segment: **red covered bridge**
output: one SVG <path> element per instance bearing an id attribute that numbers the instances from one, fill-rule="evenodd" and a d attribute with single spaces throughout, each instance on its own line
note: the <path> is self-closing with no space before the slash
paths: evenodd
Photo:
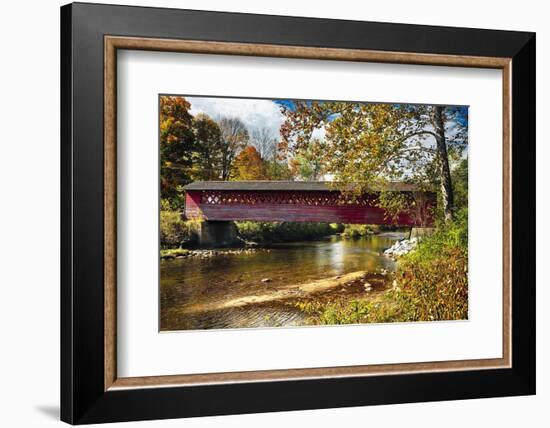
<path id="1" fill-rule="evenodd" d="M 431 209 L 435 204 L 436 197 L 434 192 L 422 192 L 410 184 L 394 183 L 383 189 L 372 189 L 359 198 L 354 198 L 333 188 L 326 182 L 271 181 L 205 181 L 191 183 L 185 187 L 186 195 L 186 204 L 185 213 L 188 219 L 199 218 L 212 222 L 225 222 L 239 220 L 304 222 L 329 222 L 329 223 L 394 225 L 414 227 L 428 227 L 432 225 Z M 386 190 L 404 193 L 409 201 L 407 209 L 392 217 L 376 204 L 379 193 Z"/>

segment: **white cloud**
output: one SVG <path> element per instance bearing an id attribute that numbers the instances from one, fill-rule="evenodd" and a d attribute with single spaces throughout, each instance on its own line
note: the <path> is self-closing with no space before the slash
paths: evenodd
<path id="1" fill-rule="evenodd" d="M 205 113 L 214 119 L 218 119 L 222 117 L 236 117 L 243 121 L 243 122 L 251 132 L 255 128 L 267 128 L 276 136 L 278 136 L 280 127 L 283 122 L 283 116 L 277 104 L 270 100 L 243 99 L 231 98 L 185 97 L 191 104 L 191 114 Z"/>

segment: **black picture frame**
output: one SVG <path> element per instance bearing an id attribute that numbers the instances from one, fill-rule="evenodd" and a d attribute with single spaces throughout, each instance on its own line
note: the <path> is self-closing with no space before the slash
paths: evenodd
<path id="1" fill-rule="evenodd" d="M 61 420 L 76 424 L 340 407 L 535 394 L 535 37 L 534 33 L 244 14 L 76 3 L 61 7 Z M 354 377 L 133 389 L 104 390 L 104 153 L 103 148 L 104 126 L 104 35 L 325 47 L 433 54 L 501 57 L 512 58 L 512 146 L 512 277 L 512 367 L 507 369 L 457 371 Z"/>

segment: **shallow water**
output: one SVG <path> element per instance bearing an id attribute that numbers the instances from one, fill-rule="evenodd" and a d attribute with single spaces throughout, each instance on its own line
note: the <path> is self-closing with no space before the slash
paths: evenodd
<path id="1" fill-rule="evenodd" d="M 333 236 L 324 240 L 271 245 L 249 254 L 220 255 L 208 258 L 185 258 L 161 262 L 161 284 L 160 293 L 161 315 L 161 330 L 174 330 L 292 326 L 304 324 L 306 316 L 294 305 L 295 301 L 274 301 L 220 309 L 226 302 L 243 297 L 265 295 L 287 288 L 291 285 L 297 285 L 317 280 L 358 271 L 377 272 L 383 269 L 390 271 L 395 268 L 393 260 L 380 254 L 404 234 L 392 232 L 354 240 Z M 363 291 L 354 287 L 344 288 L 340 287 L 323 293 L 323 299 L 346 296 L 352 298 Z"/>

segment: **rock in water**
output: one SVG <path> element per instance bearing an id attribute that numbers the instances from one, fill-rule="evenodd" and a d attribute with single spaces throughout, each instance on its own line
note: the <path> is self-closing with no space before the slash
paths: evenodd
<path id="1" fill-rule="evenodd" d="M 410 240 L 405 239 L 397 241 L 390 247 L 384 251 L 384 254 L 392 256 L 401 256 L 406 254 L 415 249 L 418 241 L 414 238 Z"/>

